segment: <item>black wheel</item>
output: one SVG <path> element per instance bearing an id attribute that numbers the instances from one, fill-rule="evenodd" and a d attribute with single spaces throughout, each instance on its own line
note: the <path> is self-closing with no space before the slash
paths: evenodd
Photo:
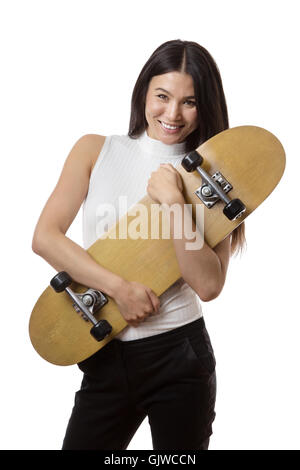
<path id="1" fill-rule="evenodd" d="M 70 286 L 72 282 L 72 278 L 66 272 L 62 271 L 55 275 L 50 282 L 51 287 L 58 293 L 63 292 L 66 288 L 66 287 Z"/>
<path id="2" fill-rule="evenodd" d="M 184 157 L 181 163 L 184 169 L 188 172 L 192 172 L 196 170 L 196 168 L 202 164 L 203 160 L 202 156 L 196 151 L 193 151 Z"/>
<path id="3" fill-rule="evenodd" d="M 101 341 L 107 336 L 111 333 L 112 329 L 111 325 L 105 320 L 100 320 L 97 324 L 92 327 L 90 331 L 91 334 L 97 341 Z"/>
<path id="4" fill-rule="evenodd" d="M 246 208 L 240 199 L 233 199 L 224 207 L 223 212 L 226 217 L 230 220 L 234 220 L 240 216 L 245 212 Z"/>

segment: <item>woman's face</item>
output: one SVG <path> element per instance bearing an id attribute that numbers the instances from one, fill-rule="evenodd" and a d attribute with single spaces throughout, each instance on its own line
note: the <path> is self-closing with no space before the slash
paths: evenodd
<path id="1" fill-rule="evenodd" d="M 148 124 L 147 133 L 149 137 L 159 140 L 166 144 L 173 144 L 185 141 L 188 135 L 196 129 L 197 125 L 197 112 L 194 91 L 193 80 L 190 74 L 175 71 L 152 77 L 150 82 L 146 96 L 145 113 L 146 119 Z"/>

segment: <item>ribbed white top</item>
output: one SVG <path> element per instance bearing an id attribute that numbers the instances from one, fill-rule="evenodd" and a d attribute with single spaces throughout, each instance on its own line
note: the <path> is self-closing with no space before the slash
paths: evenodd
<path id="1" fill-rule="evenodd" d="M 185 143 L 168 145 L 151 138 L 145 132 L 137 139 L 133 139 L 125 135 L 119 136 L 115 135 L 106 137 L 105 142 L 91 174 L 89 190 L 83 206 L 83 242 L 86 249 L 92 245 L 105 231 L 115 224 L 118 219 L 127 212 L 127 210 L 145 196 L 147 184 L 152 172 L 156 170 L 161 163 L 171 163 L 176 169 L 185 154 Z M 202 316 L 201 304 L 197 295 L 182 278 L 181 278 L 160 297 L 161 304 L 159 314 L 149 317 L 136 328 L 129 326 L 119 334 L 118 338 L 124 341 L 137 339 L 154 335 L 168 331 L 198 319 Z"/>

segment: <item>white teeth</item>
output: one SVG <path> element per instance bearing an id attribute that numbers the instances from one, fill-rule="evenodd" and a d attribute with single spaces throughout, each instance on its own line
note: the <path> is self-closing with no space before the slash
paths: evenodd
<path id="1" fill-rule="evenodd" d="M 174 130 L 179 128 L 181 126 L 172 126 L 167 124 L 162 121 L 161 122 L 162 126 L 167 129 Z"/>

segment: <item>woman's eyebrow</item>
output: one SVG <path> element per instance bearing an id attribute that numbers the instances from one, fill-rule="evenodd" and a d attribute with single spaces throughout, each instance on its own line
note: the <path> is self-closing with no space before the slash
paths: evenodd
<path id="1" fill-rule="evenodd" d="M 173 95 L 168 91 L 160 87 L 156 88 L 155 87 L 155 91 L 159 90 L 163 91 L 163 92 L 168 94 L 173 97 Z M 183 97 L 186 99 L 195 99 L 195 96 L 192 95 L 190 96 Z"/>

